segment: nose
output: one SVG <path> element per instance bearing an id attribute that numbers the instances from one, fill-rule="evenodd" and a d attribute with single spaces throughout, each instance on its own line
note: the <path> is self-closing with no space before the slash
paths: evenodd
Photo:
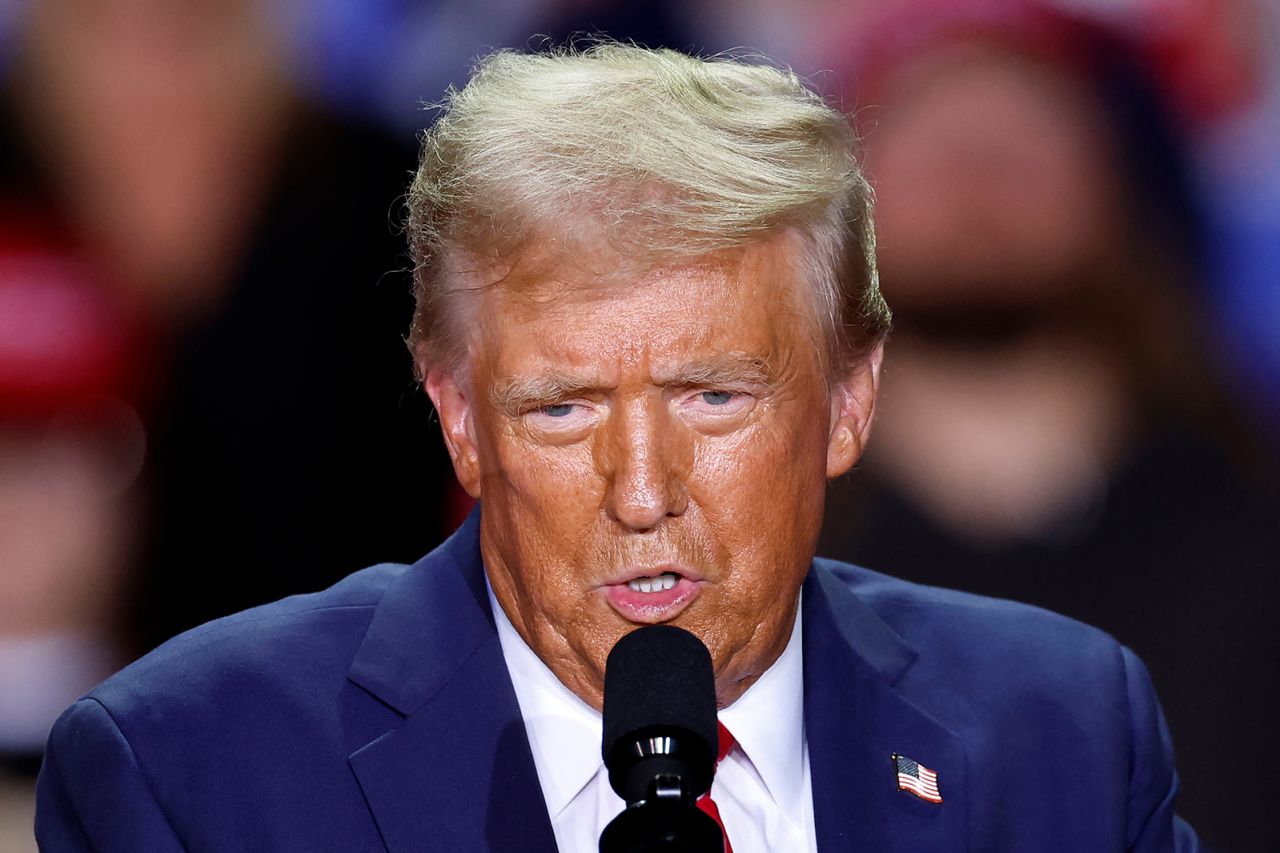
<path id="1" fill-rule="evenodd" d="M 684 480 L 687 468 L 675 425 L 667 422 L 663 403 L 659 398 L 631 401 L 611 413 L 604 438 L 598 445 L 598 462 L 607 484 L 605 498 L 606 510 L 611 518 L 626 528 L 638 533 L 655 528 L 666 518 L 680 516 L 688 506 Z"/>

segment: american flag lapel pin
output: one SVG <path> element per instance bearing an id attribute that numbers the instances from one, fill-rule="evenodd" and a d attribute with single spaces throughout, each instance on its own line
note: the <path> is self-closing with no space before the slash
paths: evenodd
<path id="1" fill-rule="evenodd" d="M 894 753 L 891 757 L 894 765 L 898 790 L 907 792 L 919 798 L 932 803 L 939 804 L 943 802 L 938 785 L 938 773 L 905 756 Z"/>

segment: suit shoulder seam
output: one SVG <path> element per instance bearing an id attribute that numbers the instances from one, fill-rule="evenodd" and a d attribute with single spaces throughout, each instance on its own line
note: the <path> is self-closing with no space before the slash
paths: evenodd
<path id="1" fill-rule="evenodd" d="M 92 851 L 93 847 L 88 830 L 81 815 L 80 810 L 76 805 L 68 789 L 54 751 L 50 748 L 46 752 L 44 760 L 47 768 L 51 771 L 50 778 L 50 784 L 56 784 L 61 798 L 67 802 L 70 815 L 78 832 L 86 847 Z M 37 822 L 37 842 L 39 842 L 39 826 Z"/>
<path id="2" fill-rule="evenodd" d="M 133 760 L 139 774 L 157 808 L 168 825 L 174 837 L 185 851 L 187 847 L 182 841 L 177 831 L 175 822 L 167 807 L 159 796 L 153 783 L 131 741 L 107 704 L 94 696 L 87 696 L 80 701 L 91 702 L 98 706 L 107 717 L 118 734 Z"/>

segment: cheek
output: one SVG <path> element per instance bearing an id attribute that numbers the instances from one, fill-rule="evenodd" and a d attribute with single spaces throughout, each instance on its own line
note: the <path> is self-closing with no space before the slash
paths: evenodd
<path id="1" fill-rule="evenodd" d="M 499 502 L 512 505 L 512 510 L 530 512 L 541 517 L 545 508 L 555 506 L 558 515 L 577 513 L 599 505 L 591 499 L 600 492 L 599 478 L 595 471 L 589 446 L 585 443 L 564 447 L 546 447 L 527 440 L 506 424 L 501 429 L 492 431 L 482 439 L 481 454 L 482 497 L 490 501 L 489 505 Z"/>
<path id="2" fill-rule="evenodd" d="M 756 589 L 774 589 L 792 582 L 794 574 L 806 572 L 820 525 L 826 485 L 826 445 L 825 424 L 792 419 L 784 424 L 767 423 L 743 435 L 703 442 L 696 450 L 690 490 L 736 570 L 734 583 L 752 584 Z"/>
<path id="3" fill-rule="evenodd" d="M 562 448 L 535 448 L 511 434 L 500 434 L 487 438 L 481 452 L 482 487 L 481 498 L 487 525 L 493 533 L 494 541 L 508 569 L 520 578 L 519 586 L 527 601 L 541 611 L 556 611 L 578 606 L 574 599 L 581 593 L 580 570 L 591 531 L 598 521 L 601 489 L 587 445 Z"/>
<path id="4" fill-rule="evenodd" d="M 701 504 L 709 510 L 714 510 L 726 521 L 744 522 L 772 516 L 789 514 L 789 510 L 806 508 L 811 497 L 824 492 L 827 449 L 825 426 L 820 417 L 806 420 L 773 418 L 741 433 L 704 439 L 695 444 L 690 489 L 707 498 Z M 806 502 L 801 507 L 794 503 L 798 500 Z"/>

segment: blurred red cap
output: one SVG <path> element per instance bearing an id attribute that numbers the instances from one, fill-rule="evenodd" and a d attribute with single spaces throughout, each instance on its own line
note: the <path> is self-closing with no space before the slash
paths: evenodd
<path id="1" fill-rule="evenodd" d="M 135 404 L 143 387 L 138 326 L 113 296 L 113 290 L 49 230 L 0 214 L 0 420 L 43 420 L 85 400 L 112 396 Z"/>

